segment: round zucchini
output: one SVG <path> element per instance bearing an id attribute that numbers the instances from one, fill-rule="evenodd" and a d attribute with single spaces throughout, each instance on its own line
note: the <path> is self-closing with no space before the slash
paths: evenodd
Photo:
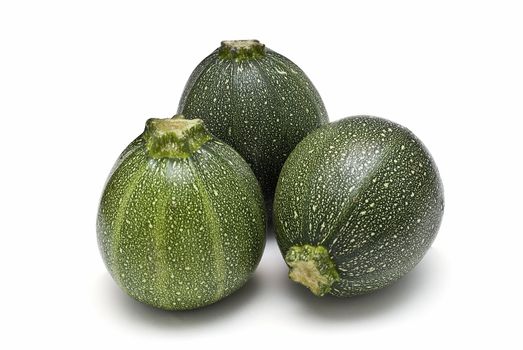
<path id="1" fill-rule="evenodd" d="M 206 130 L 201 120 L 187 120 L 179 115 L 173 119 L 148 119 L 144 132 L 125 149 L 117 161 L 106 184 L 98 211 L 97 228 L 98 243 L 105 264 L 114 279 L 124 291 L 137 300 L 162 309 L 177 310 L 198 308 L 215 302 L 230 294 L 243 285 L 259 263 L 265 243 L 265 217 L 262 194 L 256 179 L 247 163 L 229 146 L 215 139 Z"/>
<path id="2" fill-rule="evenodd" d="M 442 218 L 444 203 L 442 183 L 435 163 L 419 139 L 404 127 L 384 119 L 358 115 L 325 126 L 313 132 L 298 145 L 288 158 L 281 172 L 275 195 L 274 218 L 277 240 L 281 251 L 290 269 L 289 278 L 308 287 L 315 294 L 320 296 L 326 293 L 344 297 L 371 292 L 388 285 L 407 273 L 421 260 L 435 238 Z"/>
<path id="3" fill-rule="evenodd" d="M 328 121 L 326 110 L 318 92 L 302 70 L 287 58 L 267 48 L 256 40 L 237 40 L 235 41 L 223 41 L 220 47 L 213 52 L 198 65 L 191 75 L 181 98 L 178 112 L 190 118 L 202 118 L 211 133 L 233 147 L 251 166 L 260 183 L 266 201 L 270 209 L 279 173 L 287 157 L 296 145 L 310 132 Z"/>

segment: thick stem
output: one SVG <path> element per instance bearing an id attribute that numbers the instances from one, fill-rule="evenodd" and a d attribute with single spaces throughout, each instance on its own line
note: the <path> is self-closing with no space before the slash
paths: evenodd
<path id="1" fill-rule="evenodd" d="M 265 56 L 265 45 L 261 43 L 257 40 L 231 40 L 229 41 L 222 41 L 219 50 L 219 54 L 220 58 L 240 61 L 259 58 Z"/>
<path id="2" fill-rule="evenodd" d="M 162 119 L 151 118 L 147 120 L 143 136 L 145 140 L 148 154 L 153 158 L 188 158 L 195 152 L 205 143 L 213 137 L 207 132 L 201 119 L 186 119 L 181 115 L 177 115 L 172 118 Z"/>
<path id="3" fill-rule="evenodd" d="M 303 246 L 293 246 L 287 251 L 285 260 L 290 268 L 289 273 L 289 278 L 296 282 L 300 283 L 310 289 L 312 293 L 318 296 L 322 296 L 330 291 L 333 283 L 339 280 L 339 276 L 334 263 L 329 255 L 328 251 L 325 247 L 321 246 L 301 245 Z"/>

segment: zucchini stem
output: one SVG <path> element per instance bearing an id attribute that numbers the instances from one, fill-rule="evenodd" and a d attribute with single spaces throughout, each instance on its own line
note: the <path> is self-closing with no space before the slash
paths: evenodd
<path id="1" fill-rule="evenodd" d="M 183 115 L 177 115 L 172 118 L 162 119 L 152 118 L 147 120 L 145 129 L 143 136 L 149 156 L 153 158 L 176 158 L 181 159 L 188 158 L 199 149 L 203 144 L 212 139 L 212 137 L 205 128 L 201 119 L 184 119 Z"/>
<path id="2" fill-rule="evenodd" d="M 225 59 L 240 61 L 259 58 L 265 56 L 265 45 L 261 43 L 257 40 L 231 40 L 227 41 L 222 41 L 219 50 L 219 54 L 220 58 Z"/>
<path id="3" fill-rule="evenodd" d="M 289 267 L 289 278 L 294 281 L 303 285 L 309 289 L 312 293 L 318 296 L 322 296 L 330 291 L 332 284 L 339 280 L 339 276 L 334 263 L 329 255 L 328 250 L 323 246 L 314 246 L 306 244 L 301 246 L 293 246 L 286 252 L 285 260 Z"/>

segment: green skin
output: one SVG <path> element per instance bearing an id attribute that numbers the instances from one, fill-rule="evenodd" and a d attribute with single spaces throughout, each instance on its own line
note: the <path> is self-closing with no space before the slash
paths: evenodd
<path id="1" fill-rule="evenodd" d="M 111 275 L 121 288 L 135 299 L 159 308 L 171 310 L 193 309 L 213 303 L 232 293 L 244 284 L 259 263 L 265 245 L 265 216 L 261 191 L 254 175 L 246 162 L 229 146 L 213 138 L 205 129 L 200 121 L 188 121 L 179 118 L 174 120 L 152 119 L 148 121 L 145 132 L 130 144 L 120 156 L 110 175 L 102 196 L 98 214 L 97 227 L 98 241 L 103 259 Z"/>
<path id="2" fill-rule="evenodd" d="M 261 185 L 268 208 L 271 209 L 274 191 L 280 171 L 287 157 L 297 144 L 309 133 L 328 121 L 326 110 L 320 96 L 303 71 L 287 58 L 267 48 L 257 41 L 246 40 L 242 41 L 224 41 L 221 46 L 201 62 L 192 73 L 181 98 L 178 111 L 190 118 L 195 117 L 204 120 L 211 133 L 236 149 L 251 166 Z"/>
<path id="3" fill-rule="evenodd" d="M 399 125 L 383 119 L 365 116 L 344 119 L 325 126 L 313 132 L 296 147 L 284 165 L 277 186 L 274 205 L 274 217 L 277 241 L 289 267 L 291 279 L 305 285 L 316 295 L 331 294 L 343 297 L 367 293 L 389 285 L 411 270 L 421 260 L 436 236 L 443 214 L 444 201 L 442 184 L 435 164 L 426 148 L 411 132 Z"/>

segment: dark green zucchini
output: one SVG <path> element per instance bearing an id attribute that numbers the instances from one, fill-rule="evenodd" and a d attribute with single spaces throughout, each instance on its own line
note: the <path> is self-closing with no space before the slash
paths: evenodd
<path id="1" fill-rule="evenodd" d="M 221 46 L 201 62 L 191 75 L 181 98 L 178 111 L 190 118 L 196 117 L 203 119 L 211 133 L 236 149 L 251 166 L 260 183 L 267 203 L 271 205 L 278 176 L 285 160 L 298 142 L 310 132 L 328 121 L 326 110 L 318 93 L 303 71 L 287 58 L 267 48 L 256 40 L 223 41 Z"/>
<path id="2" fill-rule="evenodd" d="M 201 120 L 186 120 L 179 116 L 174 119 L 149 119 L 144 133 L 132 142 L 120 156 L 110 175 L 102 196 L 98 214 L 97 226 L 98 242 L 105 264 L 114 279 L 124 291 L 138 300 L 159 308 L 180 310 L 196 308 L 216 302 L 242 286 L 257 266 L 265 244 L 265 217 L 261 191 L 254 175 L 246 162 L 229 146 L 213 138 L 205 129 Z"/>
<path id="3" fill-rule="evenodd" d="M 350 296 L 370 292 L 390 284 L 411 270 L 422 258 L 435 238 L 442 218 L 444 203 L 442 184 L 435 163 L 424 146 L 410 131 L 395 123 L 379 118 L 360 116 L 345 119 L 325 126 L 313 132 L 298 145 L 288 158 L 281 172 L 275 195 L 274 214 L 277 241 L 290 269 L 289 275 L 291 279 L 304 285 L 317 295 L 328 293 L 338 296 Z"/>

